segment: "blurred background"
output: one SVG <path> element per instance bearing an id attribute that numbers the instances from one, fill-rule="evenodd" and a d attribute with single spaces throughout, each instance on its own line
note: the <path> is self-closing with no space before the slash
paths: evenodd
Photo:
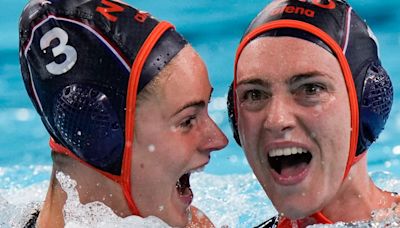
<path id="1" fill-rule="evenodd" d="M 241 149 L 236 144 L 232 135 L 227 117 L 226 104 L 227 89 L 233 77 L 233 65 L 234 55 L 241 36 L 250 21 L 270 1 L 254 0 L 239 1 L 229 0 L 220 1 L 210 0 L 165 0 L 139 1 L 127 0 L 126 2 L 144 11 L 148 11 L 157 18 L 172 22 L 176 27 L 190 42 L 200 54 L 208 66 L 210 78 L 215 90 L 209 109 L 213 118 L 223 130 L 230 140 L 230 145 L 220 152 L 213 153 L 211 163 L 206 169 L 206 173 L 218 175 L 237 174 L 246 174 L 251 172 Z M 0 167 L 0 188 L 6 188 L 10 186 L 24 186 L 48 179 L 51 161 L 48 144 L 48 135 L 33 108 L 25 91 L 20 74 L 18 55 L 18 27 L 19 15 L 27 1 L 23 0 L 0 0 L 3 9 L 0 15 Z M 400 133 L 400 27 L 400 14 L 398 10 L 400 6 L 400 1 L 394 0 L 377 1 L 373 0 L 350 0 L 351 5 L 368 23 L 380 41 L 380 52 L 382 61 L 393 81 L 395 92 L 395 99 L 391 114 L 385 130 L 368 154 L 370 171 L 385 170 L 398 177 L 400 176 L 400 141 L 397 137 Z"/>
<path id="2" fill-rule="evenodd" d="M 194 177 L 191 183 L 196 194 L 194 204 L 205 211 L 217 227 L 228 225 L 232 227 L 249 227 L 257 224 L 276 213 L 273 207 L 258 184 L 247 163 L 241 148 L 236 145 L 232 135 L 227 117 L 226 104 L 227 89 L 233 78 L 233 62 L 236 49 L 242 34 L 251 20 L 270 1 L 260 0 L 235 1 L 231 0 L 154 0 L 149 1 L 139 0 L 126 0 L 126 2 L 142 10 L 148 11 L 159 19 L 170 21 L 190 42 L 206 62 L 214 92 L 209 108 L 212 117 L 229 138 L 230 143 L 223 151 L 213 153 L 211 161 L 204 173 Z M 1 195 L 9 202 L 25 204 L 33 200 L 41 201 L 46 191 L 51 170 L 51 161 L 48 144 L 49 137 L 31 103 L 25 91 L 20 73 L 18 54 L 18 26 L 19 16 L 27 0 L 0 0 L 2 11 L 0 15 L 0 205 L 4 207 Z M 351 0 L 350 2 L 359 15 L 365 19 L 379 39 L 381 59 L 393 82 L 395 99 L 391 114 L 385 129 L 378 140 L 370 149 L 368 156 L 368 163 L 372 178 L 384 189 L 399 192 L 400 186 L 400 112 L 400 49 L 400 1 L 396 0 L 377 1 L 373 0 Z M 7 214 L 0 216 L 0 223 L 8 220 Z M 4 206 L 5 212 L 15 213 Z"/>

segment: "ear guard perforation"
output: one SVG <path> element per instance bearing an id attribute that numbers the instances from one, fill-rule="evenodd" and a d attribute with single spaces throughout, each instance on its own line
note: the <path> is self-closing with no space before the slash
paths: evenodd
<path id="1" fill-rule="evenodd" d="M 357 155 L 361 154 L 364 151 L 376 140 L 383 129 L 389 116 L 393 101 L 393 87 L 390 79 L 384 68 L 378 63 L 372 62 L 367 68 L 362 87 L 362 93 L 360 101 L 360 132 L 357 150 Z"/>
<path id="2" fill-rule="evenodd" d="M 106 170 L 111 173 L 119 175 L 122 159 L 122 155 L 120 152 L 123 148 L 124 144 L 123 131 L 119 122 L 118 117 L 107 96 L 102 92 L 90 86 L 79 84 L 73 84 L 62 89 L 55 99 L 53 109 L 54 123 L 56 130 L 57 138 L 72 151 L 83 160 L 102 170 Z"/>

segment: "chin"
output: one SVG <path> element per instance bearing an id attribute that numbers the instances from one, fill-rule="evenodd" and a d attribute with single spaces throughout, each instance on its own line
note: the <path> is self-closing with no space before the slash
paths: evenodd
<path id="1" fill-rule="evenodd" d="M 297 204 L 295 205 L 287 205 L 279 209 L 279 207 L 276 207 L 279 213 L 292 220 L 302 219 L 304 218 L 320 211 L 320 208 L 316 206 L 314 207 L 305 207 L 306 204 Z M 311 206 L 313 205 L 308 205 Z"/>
<path id="2" fill-rule="evenodd" d="M 165 218 L 160 218 L 163 219 L 169 226 L 174 227 L 184 227 L 188 225 L 190 220 L 189 219 L 189 215 L 187 214 L 184 215 L 176 216 Z"/>

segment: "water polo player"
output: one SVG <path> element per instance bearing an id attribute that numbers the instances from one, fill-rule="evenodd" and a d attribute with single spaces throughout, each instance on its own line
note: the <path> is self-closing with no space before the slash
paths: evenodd
<path id="1" fill-rule="evenodd" d="M 55 172 L 61 171 L 77 181 L 81 203 L 97 201 L 105 203 L 119 216 L 138 215 L 144 217 L 151 215 L 159 217 L 171 226 L 182 227 L 189 223 L 206 227 L 213 226 L 205 217 L 201 217 L 199 213 L 193 213 L 190 221 L 190 211 L 197 211 L 190 206 L 193 196 L 190 186 L 190 174 L 206 165 L 209 161 L 211 152 L 223 148 L 227 143 L 227 139 L 208 115 L 207 108 L 212 90 L 203 61 L 182 36 L 167 22 L 157 20 L 147 13 L 138 10 L 120 1 L 104 0 L 54 0 L 46 1 L 32 0 L 23 11 L 20 23 L 20 60 L 23 79 L 28 93 L 34 105 L 51 137 L 50 143 L 53 160 L 53 171 L 49 190 L 37 221 L 38 227 L 62 227 L 64 223 L 62 211 L 66 196 L 55 179 Z"/>
<path id="2" fill-rule="evenodd" d="M 277 0 L 272 2 L 253 20 L 242 39 L 237 51 L 235 65 L 235 78 L 230 92 L 228 105 L 235 138 L 245 151 L 247 159 L 263 188 L 280 214 L 259 226 L 266 227 L 303 227 L 310 224 L 322 223 L 327 224 L 339 221 L 348 222 L 371 219 L 371 212 L 376 209 L 389 208 L 400 200 L 396 195 L 379 189 L 368 176 L 366 154 L 369 147 L 377 138 L 384 127 L 392 105 L 393 94 L 391 82 L 379 59 L 376 39 L 369 27 L 354 11 L 350 5 L 344 1 L 329 0 L 325 1 Z"/>

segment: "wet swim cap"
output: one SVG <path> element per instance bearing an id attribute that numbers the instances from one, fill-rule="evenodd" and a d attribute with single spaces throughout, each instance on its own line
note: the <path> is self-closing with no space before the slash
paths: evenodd
<path id="1" fill-rule="evenodd" d="M 349 96 L 351 112 L 351 125 L 352 129 L 349 156 L 345 176 L 354 162 L 356 157 L 366 151 L 375 140 L 383 129 L 392 106 L 393 94 L 392 84 L 379 59 L 377 41 L 374 35 L 368 26 L 353 10 L 345 1 L 324 0 L 275 0 L 259 13 L 249 26 L 242 39 L 236 55 L 235 66 L 235 78 L 228 94 L 228 109 L 229 117 L 236 141 L 240 144 L 236 120 L 235 91 L 237 62 L 244 47 L 253 40 L 259 37 L 267 37 L 289 36 L 304 39 L 317 44 L 333 54 L 339 61 L 345 80 Z"/>
<path id="2" fill-rule="evenodd" d="M 50 144 L 54 151 L 64 153 L 86 164 L 120 184 L 133 214 L 140 214 L 131 196 L 130 174 L 136 102 L 136 96 L 188 42 L 175 31 L 171 24 L 158 21 L 149 14 L 138 10 L 120 1 L 104 0 L 33 0 L 26 7 L 21 15 L 20 28 L 20 60 L 23 79 L 28 93 L 46 128 L 52 137 Z"/>

